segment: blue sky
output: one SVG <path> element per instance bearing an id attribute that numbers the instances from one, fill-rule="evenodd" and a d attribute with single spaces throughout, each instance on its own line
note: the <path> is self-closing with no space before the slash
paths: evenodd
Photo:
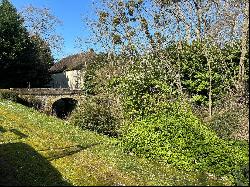
<path id="1" fill-rule="evenodd" d="M 75 46 L 75 41 L 76 37 L 83 37 L 85 38 L 89 36 L 89 32 L 87 27 L 84 23 L 83 16 L 90 16 L 90 17 L 94 15 L 93 5 L 92 4 L 92 0 L 11 0 L 11 1 L 17 9 L 18 11 L 30 4 L 34 5 L 36 7 L 47 7 L 51 9 L 52 13 L 62 21 L 63 21 L 63 26 L 61 26 L 57 29 L 60 34 L 64 37 L 64 47 L 61 54 L 57 55 L 53 54 L 55 58 L 61 58 L 69 55 L 74 54 L 81 50 Z M 89 50 L 87 46 L 82 49 L 85 50 Z"/>

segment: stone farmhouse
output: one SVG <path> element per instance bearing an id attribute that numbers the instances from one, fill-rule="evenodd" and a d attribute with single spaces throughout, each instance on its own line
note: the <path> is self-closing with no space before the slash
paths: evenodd
<path id="1" fill-rule="evenodd" d="M 84 77 L 84 72 L 86 65 L 92 61 L 95 57 L 96 54 L 95 54 L 93 50 L 90 50 L 90 51 L 69 56 L 65 58 L 64 58 L 50 68 L 49 70 L 52 75 L 52 79 L 48 86 L 52 88 L 68 88 L 71 90 L 78 90 L 82 89 L 83 85 Z"/>

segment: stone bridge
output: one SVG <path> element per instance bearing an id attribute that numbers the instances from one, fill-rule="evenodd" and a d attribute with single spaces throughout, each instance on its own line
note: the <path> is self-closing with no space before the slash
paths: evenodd
<path id="1" fill-rule="evenodd" d="M 20 96 L 19 97 L 23 98 L 32 103 L 34 101 L 40 101 L 41 105 L 40 109 L 46 113 L 49 114 L 54 114 L 61 118 L 65 118 L 64 117 L 69 115 L 76 106 L 80 104 L 84 101 L 85 97 L 82 90 L 73 90 L 62 88 L 33 88 L 29 89 L 17 88 L 12 88 L 9 90 L 16 93 Z"/>

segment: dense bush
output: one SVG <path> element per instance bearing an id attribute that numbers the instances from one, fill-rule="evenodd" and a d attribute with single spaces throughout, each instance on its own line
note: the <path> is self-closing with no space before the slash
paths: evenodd
<path id="1" fill-rule="evenodd" d="M 118 77 L 114 78 L 110 81 L 110 87 L 117 92 L 121 96 L 122 100 L 122 104 L 126 119 L 132 121 L 136 118 L 140 117 L 143 118 L 147 116 L 157 112 L 159 109 L 159 104 L 165 101 L 173 100 L 178 97 L 178 91 L 174 87 L 171 82 L 169 77 L 165 74 L 166 72 L 163 64 L 153 57 L 155 56 L 148 55 L 147 59 L 141 60 L 136 61 L 129 69 L 127 73 L 123 76 Z"/>
<path id="2" fill-rule="evenodd" d="M 242 181 L 246 182 L 246 178 L 242 173 L 248 162 L 248 149 L 246 144 L 242 145 L 236 142 L 229 142 L 222 139 L 212 130 L 200 121 L 195 115 L 183 95 L 179 93 L 177 87 L 171 83 L 171 77 L 168 77 L 164 68 L 164 62 L 162 65 L 153 55 L 152 58 L 145 59 L 134 63 L 126 74 L 117 78 L 112 79 L 110 86 L 122 97 L 122 106 L 125 113 L 126 121 L 126 125 L 121 129 L 120 146 L 127 152 L 132 152 L 145 157 L 156 159 L 160 159 L 172 164 L 186 171 L 195 170 L 212 173 L 216 175 L 231 175 L 236 180 Z"/>
<path id="3" fill-rule="evenodd" d="M 221 104 L 216 106 L 214 110 L 212 118 L 205 123 L 216 132 L 218 136 L 224 139 L 243 139 L 248 140 L 249 133 L 248 131 L 249 127 L 246 126 L 248 126 L 249 116 L 248 101 L 243 99 L 242 97 L 238 98 L 239 97 L 231 96 L 229 95 L 222 100 Z"/>
<path id="4" fill-rule="evenodd" d="M 174 64 L 179 58 L 180 62 L 181 81 L 183 88 L 190 96 L 193 102 L 199 105 L 207 105 L 208 103 L 209 83 L 208 64 L 203 48 L 204 43 L 199 42 L 195 41 L 191 44 L 183 43 L 183 52 L 178 50 L 176 45 L 170 46 L 165 49 L 166 54 L 170 53 L 171 58 L 175 59 Z M 236 44 L 225 45 L 224 47 L 219 47 L 215 45 L 212 45 L 209 50 L 212 58 L 212 62 L 211 66 L 212 70 L 211 74 L 211 78 L 212 93 L 213 103 L 216 104 L 221 100 L 230 89 L 235 89 L 235 81 L 237 77 L 235 73 L 239 71 L 239 64 L 241 52 L 240 45 L 238 42 L 236 46 Z M 246 75 L 248 71 L 246 64 Z M 248 58 L 247 54 L 246 59 L 246 63 Z M 177 54 L 180 53 L 180 56 Z"/>
<path id="5" fill-rule="evenodd" d="M 83 90 L 86 95 L 96 95 L 102 93 L 105 86 L 104 84 L 103 86 L 103 81 L 107 81 L 106 77 L 108 73 L 106 72 L 108 71 L 107 66 L 107 55 L 102 53 L 98 54 L 95 54 L 94 58 L 93 59 L 89 59 L 89 63 L 86 66 L 84 75 Z M 105 72 L 102 72 L 103 69 L 105 69 Z"/>
<path id="6" fill-rule="evenodd" d="M 243 117 L 242 111 L 240 111 L 236 109 L 233 110 L 225 111 L 221 113 L 215 114 L 209 123 L 209 126 L 216 132 L 218 136 L 224 139 L 231 139 L 233 133 L 238 131 L 240 128 L 241 124 L 241 120 Z"/>
<path id="7" fill-rule="evenodd" d="M 20 99 L 17 93 L 7 90 L 4 90 L 0 91 L 0 98 L 3 99 L 10 100 L 14 102 L 18 102 Z"/>
<path id="8" fill-rule="evenodd" d="M 165 104 L 165 106 L 160 109 L 158 114 L 151 115 L 143 119 L 139 119 L 128 125 L 123 129 L 124 133 L 121 139 L 121 145 L 125 151 L 132 152 L 145 157 L 152 158 L 161 159 L 178 167 L 187 171 L 194 170 L 198 170 L 211 173 L 218 175 L 230 175 L 236 177 L 236 174 L 242 177 L 241 169 L 247 165 L 249 159 L 248 156 L 248 146 L 233 142 L 228 143 L 220 138 L 212 131 L 198 120 L 193 114 L 187 104 L 183 104 L 178 101 Z"/>
<path id="9" fill-rule="evenodd" d="M 74 125 L 79 126 L 84 129 L 88 129 L 91 130 L 110 136 L 118 136 L 119 134 L 119 129 L 121 122 L 122 116 L 121 118 L 121 113 L 119 107 L 119 103 L 115 99 L 110 96 L 93 96 L 86 98 L 86 99 L 73 113 L 70 120 Z"/>

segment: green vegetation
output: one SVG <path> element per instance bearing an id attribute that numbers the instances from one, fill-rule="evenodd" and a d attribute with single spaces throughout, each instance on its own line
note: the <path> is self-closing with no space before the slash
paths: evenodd
<path id="1" fill-rule="evenodd" d="M 246 105 L 245 107 L 239 106 L 235 106 L 232 108 L 230 108 L 222 110 L 214 115 L 212 119 L 208 123 L 207 125 L 216 132 L 218 136 L 224 139 L 229 140 L 235 140 L 240 138 L 236 136 L 241 136 L 243 135 L 241 131 L 245 131 L 248 129 L 242 129 L 242 125 L 247 128 L 248 124 L 248 118 L 249 110 Z M 245 132 L 244 135 L 246 135 Z"/>
<path id="2" fill-rule="evenodd" d="M 150 158 L 157 159 L 170 163 L 183 170 L 190 171 L 198 170 L 203 172 L 206 171 L 221 176 L 230 175 L 237 179 L 238 175 L 242 175 L 241 178 L 247 185 L 247 180 L 242 172 L 242 168 L 246 167 L 249 160 L 248 145 L 246 142 L 238 143 L 233 141 L 229 142 L 224 141 L 217 136 L 214 132 L 200 122 L 185 105 L 180 106 L 181 103 L 173 102 L 164 109 L 160 110 L 159 114 L 149 116 L 141 120 L 137 120 L 130 124 L 121 138 L 122 142 L 122 146 L 126 152 L 133 152 L 139 155 Z"/>
<path id="3" fill-rule="evenodd" d="M 20 100 L 19 96 L 17 96 L 19 95 L 9 90 L 1 90 L 0 93 L 0 99 L 4 99 L 9 100 L 15 102 L 19 102 Z"/>
<path id="4" fill-rule="evenodd" d="M 72 55 L 56 67 L 56 71 L 75 68 L 82 59 L 85 63 L 84 80 L 82 92 L 86 97 L 67 122 L 38 113 L 32 109 L 4 100 L 0 100 L 0 129 L 2 133 L 0 148 L 0 161 L 6 168 L 6 174 L 14 183 L 30 185 L 201 185 L 249 185 L 249 143 L 246 138 L 249 133 L 248 123 L 249 85 L 249 56 L 247 52 L 249 40 L 249 4 L 245 1 L 202 1 L 198 0 L 186 1 L 142 0 L 102 0 L 96 10 L 97 15 L 90 24 L 95 38 L 91 38 L 91 43 L 95 41 L 102 46 L 105 52 L 96 55 L 92 49 L 84 59 L 82 55 Z M 48 68 L 53 60 L 47 42 L 41 38 L 46 32 L 30 37 L 15 9 L 7 0 L 3 0 L 0 6 L 0 42 L 4 45 L 0 46 L 0 87 L 18 86 L 23 88 L 27 82 L 31 82 L 32 86 L 40 86 L 49 81 Z M 15 93 L 2 91 L 0 98 L 7 99 L 29 106 L 39 107 L 39 102 L 34 98 L 22 101 Z M 59 109 L 64 105 L 57 105 Z M 30 11 L 36 10 L 31 7 Z M 12 167 L 15 172 L 11 173 Z"/>
<path id="5" fill-rule="evenodd" d="M 181 83 L 183 87 L 191 97 L 192 102 L 196 103 L 196 104 L 208 106 L 209 97 L 208 99 L 209 91 L 208 89 L 209 85 L 208 64 L 207 66 L 208 61 L 204 53 L 203 48 L 204 43 L 200 42 L 192 42 L 192 44 L 183 44 L 183 50 L 179 57 L 181 65 Z M 234 81 L 237 79 L 235 72 L 237 72 L 239 67 L 238 66 L 240 59 L 240 51 L 239 44 L 232 46 L 228 44 L 226 46 L 220 47 L 215 45 L 211 45 L 209 49 L 210 50 L 210 54 L 213 58 L 211 77 L 211 89 L 213 101 L 214 105 L 217 105 L 230 90 L 231 89 L 235 89 Z M 177 47 L 173 46 L 166 50 L 171 54 L 173 59 L 177 61 L 178 55 L 177 51 Z"/>
<path id="6" fill-rule="evenodd" d="M 169 164 L 138 157 L 134 155 L 128 155 L 123 153 L 116 144 L 117 141 L 114 139 L 75 127 L 64 121 L 40 113 L 31 108 L 26 107 L 6 100 L 0 100 L 0 114 L 1 130 L 0 162 L 6 165 L 1 164 L 0 167 L 9 166 L 5 171 L 7 172 L 8 168 L 12 168 L 14 172 L 10 172 L 8 176 L 14 180 L 7 181 L 8 183 L 15 182 L 24 185 L 228 185 L 232 184 L 229 178 L 224 177 L 220 178 L 205 172 L 186 172 L 176 169 Z"/>
<path id="7" fill-rule="evenodd" d="M 44 41 L 37 35 L 30 35 L 27 30 L 24 26 L 24 21 L 18 13 L 14 6 L 7 0 L 0 1 L 0 41 L 1 45 L 0 50 L 0 88 L 23 87 L 40 87 L 46 85 L 50 80 L 50 76 L 48 70 L 52 64 L 53 60 L 50 49 Z"/>
<path id="8" fill-rule="evenodd" d="M 248 27 L 243 27 L 249 19 L 248 6 L 245 1 L 236 2 L 226 1 L 209 2 L 205 1 L 169 1 L 125 0 L 118 1 L 102 1 L 102 7 L 97 6 L 97 19 L 93 19 L 91 24 L 96 41 L 102 41 L 103 47 L 107 53 L 106 58 L 108 63 L 104 63 L 100 68 L 90 67 L 85 75 L 90 86 L 96 92 L 89 92 L 88 95 L 114 95 L 114 100 L 119 101 L 119 114 L 123 117 L 119 125 L 118 146 L 128 154 L 134 154 L 155 160 L 168 163 L 184 171 L 195 171 L 202 172 L 206 171 L 217 176 L 226 176 L 232 179 L 234 185 L 248 185 L 249 181 L 248 172 L 249 159 L 248 148 L 249 142 L 245 141 L 249 130 L 244 133 L 238 129 L 247 129 L 246 119 L 248 113 L 246 109 L 249 101 L 248 97 L 249 93 L 248 88 L 249 56 L 246 52 L 248 47 L 249 36 L 244 34 L 248 32 Z M 81 116 L 79 111 L 78 119 L 83 127 L 89 125 L 84 120 L 97 116 L 101 119 L 107 115 L 97 110 L 90 110 L 95 113 L 87 112 Z M 234 31 L 234 25 L 225 19 L 225 15 L 234 19 L 232 15 L 241 15 L 243 19 L 237 24 L 243 34 L 225 32 L 229 28 Z M 92 130 L 105 126 L 102 120 L 92 120 L 96 122 Z M 225 9 L 225 5 L 236 8 L 230 13 Z M 89 96 L 85 103 L 95 103 Z M 110 105 L 106 111 L 113 111 L 115 107 Z M 95 89 L 100 82 L 103 89 Z M 186 15 L 186 11 L 192 14 L 192 18 Z M 231 138 L 236 134 L 241 135 L 236 138 Z M 106 126 L 110 125 L 107 119 Z"/>
<path id="9" fill-rule="evenodd" d="M 185 94 L 181 93 L 178 86 L 171 85 L 171 78 L 164 69 L 165 63 L 161 61 L 154 54 L 150 55 L 146 55 L 141 59 L 137 59 L 131 66 L 127 66 L 126 73 L 122 74 L 117 73 L 109 78 L 104 79 L 103 89 L 98 92 L 98 97 L 94 96 L 88 96 L 83 107 L 78 109 L 72 117 L 71 122 L 79 126 L 104 134 L 111 135 L 110 130 L 115 130 L 118 134 L 118 144 L 123 151 L 128 154 L 134 154 L 155 160 L 160 160 L 176 167 L 184 171 L 190 171 L 207 172 L 220 177 L 227 176 L 233 180 L 233 184 L 237 185 L 242 184 L 247 185 L 249 180 L 246 174 L 249 162 L 248 147 L 248 142 L 239 140 L 234 140 L 225 138 L 237 130 L 236 126 L 241 126 L 240 119 L 247 112 L 235 106 L 232 112 L 232 107 L 222 115 L 222 111 L 226 109 L 225 106 L 220 109 L 214 108 L 218 115 L 214 114 L 212 118 L 208 122 L 204 122 L 204 119 L 197 117 L 193 109 L 195 107 L 206 106 L 208 101 L 208 89 L 196 93 L 195 89 L 199 90 L 203 86 L 205 89 L 208 84 L 206 77 L 203 79 L 197 79 L 197 75 L 206 76 L 206 71 L 202 72 L 204 68 L 201 64 L 195 63 L 200 65 L 201 71 L 195 69 L 195 67 L 188 67 L 189 64 L 193 64 L 189 57 L 190 62 L 182 63 L 186 70 L 195 70 L 193 74 L 190 72 L 185 72 L 189 76 L 182 82 L 183 87 L 187 90 Z M 221 79 L 217 79 L 218 82 L 213 85 L 212 92 L 220 91 L 214 99 L 214 106 L 219 107 L 227 93 L 226 89 L 228 85 L 219 86 Z M 113 94 L 113 101 L 121 101 L 116 106 L 100 100 L 97 102 L 98 98 L 105 98 L 106 92 L 110 95 Z M 98 75 L 109 65 L 105 65 L 99 69 L 92 69 Z M 245 104 L 241 104 L 234 100 L 235 105 L 245 108 Z M 205 57 L 195 56 L 192 60 L 198 60 L 206 58 Z M 202 100 L 192 100 L 197 93 Z M 229 75 L 227 84 L 233 81 L 233 77 Z M 98 76 L 92 79 L 93 82 L 98 82 Z M 189 79 L 190 85 L 183 84 Z M 190 55 L 198 54 L 191 50 Z M 240 111 L 244 112 L 240 117 Z M 119 70 L 120 67 L 113 67 Z M 204 114 L 206 111 L 199 111 Z M 208 62 L 205 60 L 204 65 Z M 119 120 L 115 120 L 120 116 Z"/>
<path id="10" fill-rule="evenodd" d="M 93 97 L 87 97 L 85 101 L 74 111 L 71 117 L 71 123 L 84 129 L 88 129 L 106 135 L 114 137 L 117 137 L 119 133 L 120 127 L 122 120 L 121 112 L 120 112 L 118 103 L 110 96 L 105 95 L 99 96 L 97 95 Z"/>

